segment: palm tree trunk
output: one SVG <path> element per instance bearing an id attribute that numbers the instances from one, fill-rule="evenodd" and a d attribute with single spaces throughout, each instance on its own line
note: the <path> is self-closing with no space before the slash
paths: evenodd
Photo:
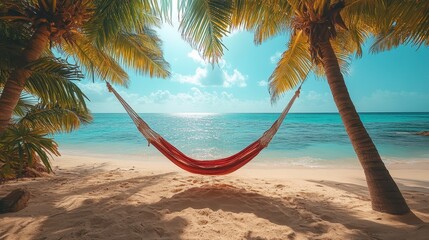
<path id="1" fill-rule="evenodd" d="M 31 75 L 31 71 L 25 68 L 27 64 L 36 60 L 39 59 L 49 39 L 49 31 L 47 25 L 42 25 L 37 28 L 29 42 L 27 47 L 23 50 L 21 58 L 20 65 L 12 72 L 7 80 L 0 98 L 0 134 L 6 129 L 10 122 L 11 116 L 12 118 L 13 111 L 17 104 L 21 94 L 24 88 L 26 81 Z"/>
<path id="2" fill-rule="evenodd" d="M 409 212 L 410 210 L 397 186 L 383 162 L 373 142 L 362 123 L 353 103 L 350 97 L 339 66 L 337 58 L 329 41 L 320 44 L 323 65 L 332 94 L 345 128 L 364 171 L 371 199 L 373 210 L 394 214 L 404 214 Z"/>

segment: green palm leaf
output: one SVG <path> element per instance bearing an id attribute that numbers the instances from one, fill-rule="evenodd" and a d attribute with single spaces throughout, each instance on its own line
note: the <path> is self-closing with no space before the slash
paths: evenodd
<path id="1" fill-rule="evenodd" d="M 132 0 L 128 1 L 106 0 L 98 0 L 93 1 L 94 7 L 94 13 L 91 19 L 84 27 L 90 39 L 95 39 L 95 42 L 98 47 L 102 47 L 112 39 L 110 38 L 115 38 L 115 35 L 122 31 L 129 32 L 138 32 L 146 26 L 160 26 L 160 19 L 156 14 L 160 12 L 160 8 L 157 1 L 152 1 Z"/>
<path id="2" fill-rule="evenodd" d="M 95 75 L 99 77 L 104 80 L 109 80 L 115 83 L 127 86 L 129 78 L 128 75 L 115 59 L 108 55 L 104 50 L 99 48 L 90 42 L 84 35 L 77 33 L 73 35 L 74 43 L 66 43 L 62 45 L 62 49 L 66 55 L 72 56 L 78 64 L 78 65 L 89 73 L 94 77 Z"/>
<path id="3" fill-rule="evenodd" d="M 61 132 L 70 132 L 78 128 L 83 124 L 91 122 L 92 118 L 89 112 L 82 111 L 76 110 L 71 110 L 58 107 L 52 107 L 40 104 L 32 108 L 26 114 L 26 115 L 19 119 L 17 123 L 31 129 L 38 129 L 46 133 L 51 134 Z"/>
<path id="4" fill-rule="evenodd" d="M 187 40 L 192 46 L 196 48 L 212 63 L 217 63 L 222 56 L 224 45 L 222 42 L 222 38 L 228 34 L 231 21 L 231 16 L 233 9 L 232 1 L 218 0 L 203 0 L 199 1 L 187 0 L 183 0 L 180 5 L 180 13 L 182 17 L 179 27 L 181 31 L 183 38 Z"/>
<path id="5" fill-rule="evenodd" d="M 44 165 L 48 171 L 52 171 L 50 163 L 50 158 L 54 155 L 59 156 L 58 147 L 55 141 L 50 138 L 46 137 L 46 134 L 39 130 L 31 129 L 23 125 L 12 125 L 3 132 L 0 141 L 0 155 L 7 153 L 15 156 L 12 160 L 18 163 L 20 169 L 26 166 L 32 167 L 38 157 Z"/>
<path id="6" fill-rule="evenodd" d="M 14 110 L 14 114 L 16 117 L 20 117 L 25 116 L 25 115 L 28 111 L 32 107 L 37 103 L 37 100 L 31 95 L 25 93 L 23 94 L 22 94 L 19 100 L 17 105 Z"/>
<path id="7" fill-rule="evenodd" d="M 152 77 L 160 77 L 165 78 L 170 76 L 168 69 L 169 65 L 163 57 L 161 46 L 160 47 L 161 42 L 153 30 L 148 29 L 143 32 L 145 33 L 136 34 L 124 32 L 120 32 L 116 35 L 114 40 L 107 44 L 107 48 L 109 52 L 115 59 L 119 59 L 122 64 L 135 69 L 141 74 L 148 73 Z"/>
<path id="8" fill-rule="evenodd" d="M 259 44 L 268 39 L 278 34 L 285 33 L 287 29 L 287 27 L 291 25 L 292 18 L 288 17 L 292 14 L 292 8 L 288 1 L 278 0 L 248 1 L 246 0 L 235 0 L 234 10 L 232 16 L 232 26 L 233 28 L 249 30 L 255 30 L 254 39 L 255 43 Z"/>
<path id="9" fill-rule="evenodd" d="M 305 80 L 308 74 L 312 69 L 312 59 L 309 52 L 309 45 L 307 37 L 301 32 L 303 31 L 299 31 L 292 36 L 288 45 L 288 49 L 284 52 L 275 69 L 269 79 L 269 91 L 273 102 L 277 100 L 284 92 L 293 88 Z"/>
<path id="10" fill-rule="evenodd" d="M 383 14 L 387 22 L 380 31 L 376 34 L 376 40 L 371 49 L 372 52 L 378 52 L 388 50 L 398 46 L 401 44 L 412 44 L 418 46 L 425 45 L 429 45 L 429 1 L 390 1 L 387 5 L 386 10 Z"/>
<path id="11" fill-rule="evenodd" d="M 32 69 L 33 73 L 32 74 L 26 83 L 25 91 L 40 98 L 41 102 L 46 104 L 49 103 L 53 103 L 64 108 L 74 108 L 78 107 L 81 109 L 86 110 L 86 105 L 85 101 L 87 98 L 85 95 L 74 82 L 81 79 L 83 77 L 80 72 L 78 67 L 67 63 L 59 59 L 47 58 L 42 58 L 37 61 L 27 66 L 27 68 Z"/>

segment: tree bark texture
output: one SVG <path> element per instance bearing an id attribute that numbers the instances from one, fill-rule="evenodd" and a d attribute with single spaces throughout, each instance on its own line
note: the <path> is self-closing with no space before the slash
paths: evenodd
<path id="1" fill-rule="evenodd" d="M 409 212 L 410 210 L 400 191 L 383 162 L 375 145 L 366 130 L 360 118 L 350 97 L 341 72 L 336 55 L 329 41 L 320 43 L 320 48 L 322 55 L 322 61 L 326 76 L 336 105 L 348 135 L 362 167 L 363 167 L 371 199 L 373 210 L 394 214 L 404 214 Z"/>
<path id="2" fill-rule="evenodd" d="M 32 62 L 39 59 L 49 40 L 49 31 L 47 25 L 42 25 L 37 28 L 30 40 L 28 45 L 23 51 L 21 57 L 19 66 L 13 71 L 11 73 L 9 77 L 4 86 L 3 91 L 0 97 L 0 134 L 7 128 L 10 123 L 14 108 L 15 108 L 19 100 L 27 79 L 31 76 L 31 71 L 25 67 Z"/>

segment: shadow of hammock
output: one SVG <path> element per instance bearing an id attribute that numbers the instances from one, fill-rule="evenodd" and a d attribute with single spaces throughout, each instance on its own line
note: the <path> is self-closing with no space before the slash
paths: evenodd
<path id="1" fill-rule="evenodd" d="M 256 219 L 263 224 L 265 220 L 279 226 L 286 226 L 292 233 L 285 239 L 296 239 L 296 234 L 303 233 L 309 236 L 319 236 L 334 231 L 331 227 L 333 223 L 357 230 L 347 235 L 347 239 L 367 239 L 369 233 L 391 232 L 392 234 L 404 230 L 370 219 L 362 219 L 354 209 L 346 209 L 327 199 L 323 199 L 315 193 L 303 190 L 299 193 L 286 191 L 281 195 L 266 194 L 261 191 L 250 189 L 238 181 L 233 185 L 226 184 L 229 179 L 222 177 L 211 178 L 197 176 L 185 177 L 172 173 L 158 174 L 117 180 L 115 174 L 120 174 L 120 171 L 100 172 L 96 169 L 89 177 L 86 173 L 79 173 L 82 178 L 95 179 L 100 182 L 85 186 L 77 186 L 73 179 L 63 175 L 53 179 L 44 180 L 46 189 L 33 188 L 29 182 L 27 186 L 35 196 L 46 194 L 52 198 L 51 203 L 39 202 L 35 197 L 28 208 L 45 209 L 41 211 L 32 211 L 30 215 L 24 211 L 15 213 L 14 217 L 36 217 L 45 219 L 39 224 L 40 231 L 35 239 L 183 239 L 182 233 L 189 230 L 205 231 L 202 227 L 196 226 L 191 216 L 181 215 L 181 211 L 191 210 L 196 215 L 200 214 L 210 220 L 209 224 L 231 224 L 232 231 L 245 231 L 236 238 L 259 240 L 266 239 L 249 227 L 245 229 L 237 229 L 236 223 L 247 220 L 233 219 L 244 214 L 254 215 L 250 219 Z M 357 185 L 345 185 L 337 182 L 323 181 L 318 184 L 356 193 L 365 197 L 365 187 Z M 3 233 L 23 230 L 27 227 L 25 223 L 20 230 L 15 226 L 3 225 L 0 231 L 0 239 Z M 166 182 L 177 183 L 184 190 L 171 194 L 171 188 L 159 185 Z M 64 199 L 76 198 L 79 204 L 71 208 L 60 204 Z M 163 191 L 163 197 L 157 201 L 149 200 L 151 192 Z M 114 189 L 111 194 L 102 198 L 93 197 L 106 188 Z M 55 191 L 55 187 L 63 184 L 70 186 L 70 190 L 61 194 Z M 213 220 L 207 217 L 215 212 L 222 214 L 215 214 Z M 68 219 L 64 224 L 57 224 L 63 219 Z M 252 223 L 244 223 L 246 227 Z M 76 173 L 82 169 L 76 169 Z"/>
<path id="2" fill-rule="evenodd" d="M 170 198 L 165 198 L 152 206 L 157 209 L 167 209 L 171 212 L 179 212 L 187 208 L 198 209 L 209 209 L 213 211 L 221 211 L 235 213 L 246 213 L 253 214 L 260 218 L 263 218 L 275 224 L 282 225 L 298 224 L 303 222 L 312 223 L 312 219 L 304 219 L 298 210 L 288 206 L 281 199 L 265 196 L 255 192 L 250 192 L 244 189 L 237 188 L 231 185 L 225 184 L 214 184 L 212 185 L 204 185 L 200 187 L 193 187 L 176 194 Z"/>

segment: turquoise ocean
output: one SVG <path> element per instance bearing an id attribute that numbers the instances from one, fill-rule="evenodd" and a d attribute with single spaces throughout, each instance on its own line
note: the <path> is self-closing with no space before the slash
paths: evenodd
<path id="1" fill-rule="evenodd" d="M 166 114 L 145 113 L 139 115 L 147 121 L 152 128 L 181 150 L 192 157 L 203 159 L 211 159 L 228 156 L 242 149 L 255 140 L 276 120 L 279 114 L 273 113 L 206 114 L 200 113 Z M 279 131 L 270 144 L 253 162 L 264 164 L 273 163 L 294 165 L 313 166 L 344 163 L 357 164 L 357 159 L 339 116 L 337 113 L 289 113 Z M 137 159 L 143 161 L 164 157 L 152 146 L 148 147 L 147 142 L 137 129 L 126 113 L 99 113 L 94 115 L 93 123 L 84 126 L 72 133 L 54 135 L 55 140 L 60 144 L 60 152 L 64 155 L 104 156 Z M 421 131 L 429 131 L 429 113 L 360 113 L 361 118 L 370 135 L 375 143 L 383 159 L 387 162 L 413 163 L 417 161 L 429 161 L 429 137 L 415 135 Z"/>

